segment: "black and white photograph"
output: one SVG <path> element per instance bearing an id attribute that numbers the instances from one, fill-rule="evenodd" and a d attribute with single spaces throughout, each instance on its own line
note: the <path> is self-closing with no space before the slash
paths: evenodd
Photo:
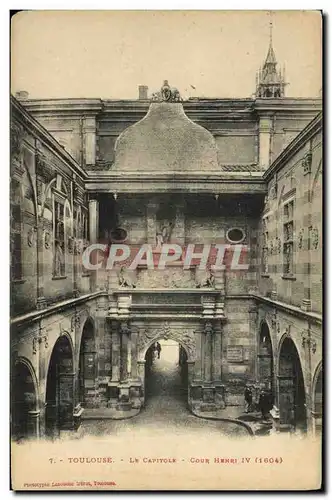
<path id="1" fill-rule="evenodd" d="M 179 10 L 111 11 L 21 10 L 11 17 L 10 174 L 10 366 L 11 478 L 13 491 L 112 490 L 320 490 L 322 478 L 323 387 L 322 295 L 323 287 L 323 150 L 322 11 L 307 10 Z"/>

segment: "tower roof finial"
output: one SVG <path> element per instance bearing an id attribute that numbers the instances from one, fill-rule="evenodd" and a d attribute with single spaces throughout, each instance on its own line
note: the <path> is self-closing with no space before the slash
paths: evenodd
<path id="1" fill-rule="evenodd" d="M 284 97 L 284 88 L 286 84 L 285 77 L 277 67 L 277 62 L 273 46 L 273 11 L 269 11 L 269 45 L 267 55 L 263 67 L 259 72 L 259 77 L 258 82 L 256 85 L 256 96 L 261 97 Z"/>

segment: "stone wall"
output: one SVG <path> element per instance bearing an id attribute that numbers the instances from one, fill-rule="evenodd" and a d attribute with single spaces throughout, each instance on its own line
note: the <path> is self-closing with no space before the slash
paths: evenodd
<path id="1" fill-rule="evenodd" d="M 282 301 L 300 307 L 307 301 L 311 301 L 312 311 L 321 312 L 322 264 L 321 254 L 322 242 L 322 143 L 321 132 L 317 132 L 310 140 L 303 142 L 289 157 L 281 169 L 268 180 L 268 193 L 260 224 L 260 248 L 261 270 L 259 280 L 259 289 L 261 294 L 266 296 L 272 293 Z M 291 272 L 286 273 L 284 268 L 285 258 L 285 212 L 290 202 L 293 207 L 293 212 L 290 219 L 293 225 L 292 237 L 293 243 L 293 262 Z M 263 269 L 263 246 L 267 247 L 267 268 Z M 264 233 L 268 235 L 264 243 Z"/>
<path id="2" fill-rule="evenodd" d="M 89 278 L 85 275 L 80 262 L 84 244 L 88 244 L 87 221 L 88 213 L 84 190 L 83 172 L 78 165 L 34 119 L 30 117 L 19 104 L 13 101 L 11 174 L 12 182 L 11 191 L 12 241 L 14 258 L 20 246 L 21 272 L 16 262 L 12 267 L 12 311 L 14 315 L 45 306 L 56 301 L 69 298 L 78 293 L 86 293 L 90 290 Z M 61 255 L 57 255 L 56 240 L 61 233 Z M 55 203 L 61 206 L 56 228 Z M 57 267 L 57 259 L 63 263 Z"/>

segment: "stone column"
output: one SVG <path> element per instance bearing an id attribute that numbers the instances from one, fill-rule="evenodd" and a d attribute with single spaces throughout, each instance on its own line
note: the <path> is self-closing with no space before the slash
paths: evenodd
<path id="1" fill-rule="evenodd" d="M 137 347 L 136 349 L 137 343 L 137 332 L 134 328 L 131 332 L 131 376 L 133 379 L 137 379 L 138 374 L 137 365 Z"/>
<path id="2" fill-rule="evenodd" d="M 193 380 L 194 370 L 195 362 L 193 361 L 187 361 L 188 373 L 188 388 Z"/>
<path id="3" fill-rule="evenodd" d="M 222 377 L 222 327 L 220 321 L 217 321 L 214 328 L 214 347 L 213 368 L 213 372 L 212 381 L 221 381 Z"/>
<path id="4" fill-rule="evenodd" d="M 44 309 L 46 306 L 46 300 L 44 296 L 44 227 L 43 220 L 39 217 L 38 219 L 36 235 L 37 261 L 37 300 L 36 309 Z"/>
<path id="5" fill-rule="evenodd" d="M 112 339 L 112 376 L 111 378 L 112 382 L 119 382 L 120 380 L 120 335 L 118 323 L 116 321 L 112 321 L 112 331 L 111 335 Z"/>
<path id="6" fill-rule="evenodd" d="M 90 244 L 97 243 L 99 232 L 99 218 L 98 201 L 93 199 L 89 201 L 89 240 Z M 91 291 L 96 291 L 97 285 L 97 271 L 91 271 L 90 277 L 90 281 Z"/>
<path id="7" fill-rule="evenodd" d="M 313 399 L 312 396 L 312 390 L 311 377 L 312 373 L 311 364 L 311 356 L 312 342 L 311 337 L 310 324 L 308 324 L 308 328 L 302 332 L 302 348 L 304 352 L 303 359 L 304 357 L 303 376 L 305 393 L 306 409 L 306 417 L 307 431 L 308 433 L 312 432 L 313 423 L 312 420 L 312 409 L 313 411 L 312 404 Z"/>
<path id="8" fill-rule="evenodd" d="M 40 411 L 38 410 L 31 410 L 29 411 L 28 412 L 28 424 L 27 422 L 28 428 L 28 433 L 29 437 L 37 438 L 37 440 L 40 436 L 40 420 L 39 422 L 40 416 Z"/>
<path id="9" fill-rule="evenodd" d="M 311 232 L 312 228 L 312 216 L 311 212 L 312 206 L 310 196 L 312 179 L 311 172 L 312 157 L 311 146 L 310 149 L 306 155 L 302 160 L 303 178 L 302 183 L 303 196 L 305 198 L 306 203 L 303 203 L 302 226 L 301 228 L 297 229 L 298 232 L 296 236 L 297 243 L 295 252 L 295 258 L 296 262 L 301 263 L 303 267 L 302 273 L 303 273 L 304 284 L 303 297 L 301 308 L 305 311 L 311 311 L 311 244 L 312 236 Z"/>
<path id="10" fill-rule="evenodd" d="M 44 157 L 40 150 L 41 145 L 37 139 L 36 141 L 35 166 L 36 176 L 36 180 L 37 202 L 38 208 L 36 232 L 36 246 L 37 268 L 37 300 L 36 309 L 42 309 L 46 307 L 46 300 L 44 296 L 44 231 L 45 229 L 42 209 L 44 201 L 45 192 L 45 183 L 46 165 Z"/>
<path id="11" fill-rule="evenodd" d="M 121 343 L 120 354 L 121 358 L 120 363 L 120 378 L 121 382 L 127 381 L 128 377 L 128 357 L 129 337 L 130 333 L 126 325 L 121 325 L 120 330 L 120 339 Z"/>
<path id="12" fill-rule="evenodd" d="M 211 382 L 211 378 L 212 352 L 213 330 L 211 324 L 208 323 L 205 327 L 204 344 L 204 382 Z"/>
<path id="13" fill-rule="evenodd" d="M 270 147 L 271 143 L 272 121 L 268 115 L 264 117 L 260 117 L 259 126 L 259 163 L 261 170 L 266 170 L 270 163 Z"/>
<path id="14" fill-rule="evenodd" d="M 203 340 L 205 339 L 202 339 L 203 335 L 200 330 L 195 332 L 196 340 L 196 350 L 197 354 L 196 355 L 195 370 L 194 374 L 195 380 L 200 381 L 202 380 L 203 376 L 202 372 L 203 354 Z"/>
<path id="15" fill-rule="evenodd" d="M 89 238 L 90 244 L 97 243 L 98 236 L 99 230 L 99 218 L 98 201 L 94 199 L 90 199 L 92 200 L 89 200 Z"/>
<path id="16" fill-rule="evenodd" d="M 88 166 L 95 166 L 96 158 L 96 120 L 94 116 L 90 117 L 85 118 L 83 127 L 85 139 L 85 146 L 84 150 L 85 156 L 85 164 Z"/>

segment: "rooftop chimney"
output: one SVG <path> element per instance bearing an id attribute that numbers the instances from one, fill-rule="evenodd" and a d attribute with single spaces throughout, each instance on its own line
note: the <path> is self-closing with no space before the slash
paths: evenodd
<path id="1" fill-rule="evenodd" d="M 147 100 L 148 98 L 148 86 L 144 85 L 139 85 L 138 89 L 139 91 L 139 100 Z"/>
<path id="2" fill-rule="evenodd" d="M 26 91 L 22 90 L 17 92 L 16 92 L 15 96 L 18 100 L 22 100 L 30 98 L 29 97 L 29 93 Z"/>

